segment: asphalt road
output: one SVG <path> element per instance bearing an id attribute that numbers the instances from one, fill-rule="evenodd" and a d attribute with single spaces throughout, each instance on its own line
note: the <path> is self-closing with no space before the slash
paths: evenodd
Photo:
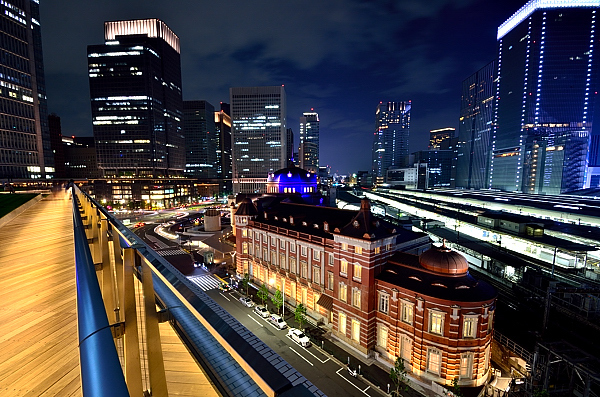
<path id="1" fill-rule="evenodd" d="M 223 292 L 217 289 L 207 290 L 206 293 L 271 348 L 328 396 L 381 396 L 385 394 L 380 391 L 372 388 L 362 380 L 350 376 L 346 366 L 339 364 L 317 346 L 312 345 L 306 348 L 299 345 L 287 336 L 288 328 L 280 330 L 249 308 L 243 305 L 239 300 L 242 295 L 236 291 Z M 288 325 L 293 325 L 293 320 L 288 320 Z"/>

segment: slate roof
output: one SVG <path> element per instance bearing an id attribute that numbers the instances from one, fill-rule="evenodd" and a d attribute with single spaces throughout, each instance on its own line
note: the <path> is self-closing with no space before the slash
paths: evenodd
<path id="1" fill-rule="evenodd" d="M 476 279 L 467 272 L 460 275 L 451 275 L 431 272 L 423 268 L 419 263 L 419 256 L 402 252 L 398 252 L 389 258 L 382 271 L 376 279 L 422 295 L 457 302 L 476 302 L 487 301 L 496 298 L 497 292 L 492 286 L 483 281 Z"/>

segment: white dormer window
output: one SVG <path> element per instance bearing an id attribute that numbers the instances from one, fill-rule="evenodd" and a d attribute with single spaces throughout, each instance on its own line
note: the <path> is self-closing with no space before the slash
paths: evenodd
<path id="1" fill-rule="evenodd" d="M 360 225 L 358 221 L 356 220 L 353 222 L 353 226 L 356 228 L 358 228 Z"/>

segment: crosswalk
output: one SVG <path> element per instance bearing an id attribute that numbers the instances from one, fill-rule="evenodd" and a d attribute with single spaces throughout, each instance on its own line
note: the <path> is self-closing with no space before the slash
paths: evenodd
<path id="1" fill-rule="evenodd" d="M 162 256 L 164 257 L 166 256 L 185 255 L 189 255 L 188 253 L 180 249 L 168 249 L 164 250 L 157 250 L 157 253 Z"/>
<path id="2" fill-rule="evenodd" d="M 191 276 L 187 278 L 191 281 L 204 291 L 206 291 L 218 288 L 220 282 L 211 275 L 203 275 L 199 276 Z"/>

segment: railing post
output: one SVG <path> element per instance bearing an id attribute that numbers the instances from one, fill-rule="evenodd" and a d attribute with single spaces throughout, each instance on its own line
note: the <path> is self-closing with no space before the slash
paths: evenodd
<path id="1" fill-rule="evenodd" d="M 100 230 L 98 238 L 98 242 L 100 257 L 100 262 L 102 265 L 102 292 L 104 303 L 110 325 L 117 322 L 115 310 L 117 306 L 115 292 L 115 281 L 113 275 L 113 270 L 112 263 L 109 256 L 108 231 L 108 219 L 100 214 Z"/>
<path id="2" fill-rule="evenodd" d="M 125 379 L 130 395 L 135 396 L 143 396 L 143 391 L 140 359 L 136 303 L 134 277 L 134 269 L 137 253 L 135 248 L 124 248 L 122 267 L 123 280 L 122 285 L 122 316 L 121 320 L 124 321 L 124 347 Z"/>
<path id="3" fill-rule="evenodd" d="M 165 372 L 162 351 L 159 328 L 158 314 L 156 310 L 156 301 L 153 284 L 152 275 L 152 271 L 143 257 L 141 262 L 142 272 L 142 283 L 144 299 L 146 328 L 146 343 L 151 390 L 153 395 L 162 396 L 168 396 Z"/>

